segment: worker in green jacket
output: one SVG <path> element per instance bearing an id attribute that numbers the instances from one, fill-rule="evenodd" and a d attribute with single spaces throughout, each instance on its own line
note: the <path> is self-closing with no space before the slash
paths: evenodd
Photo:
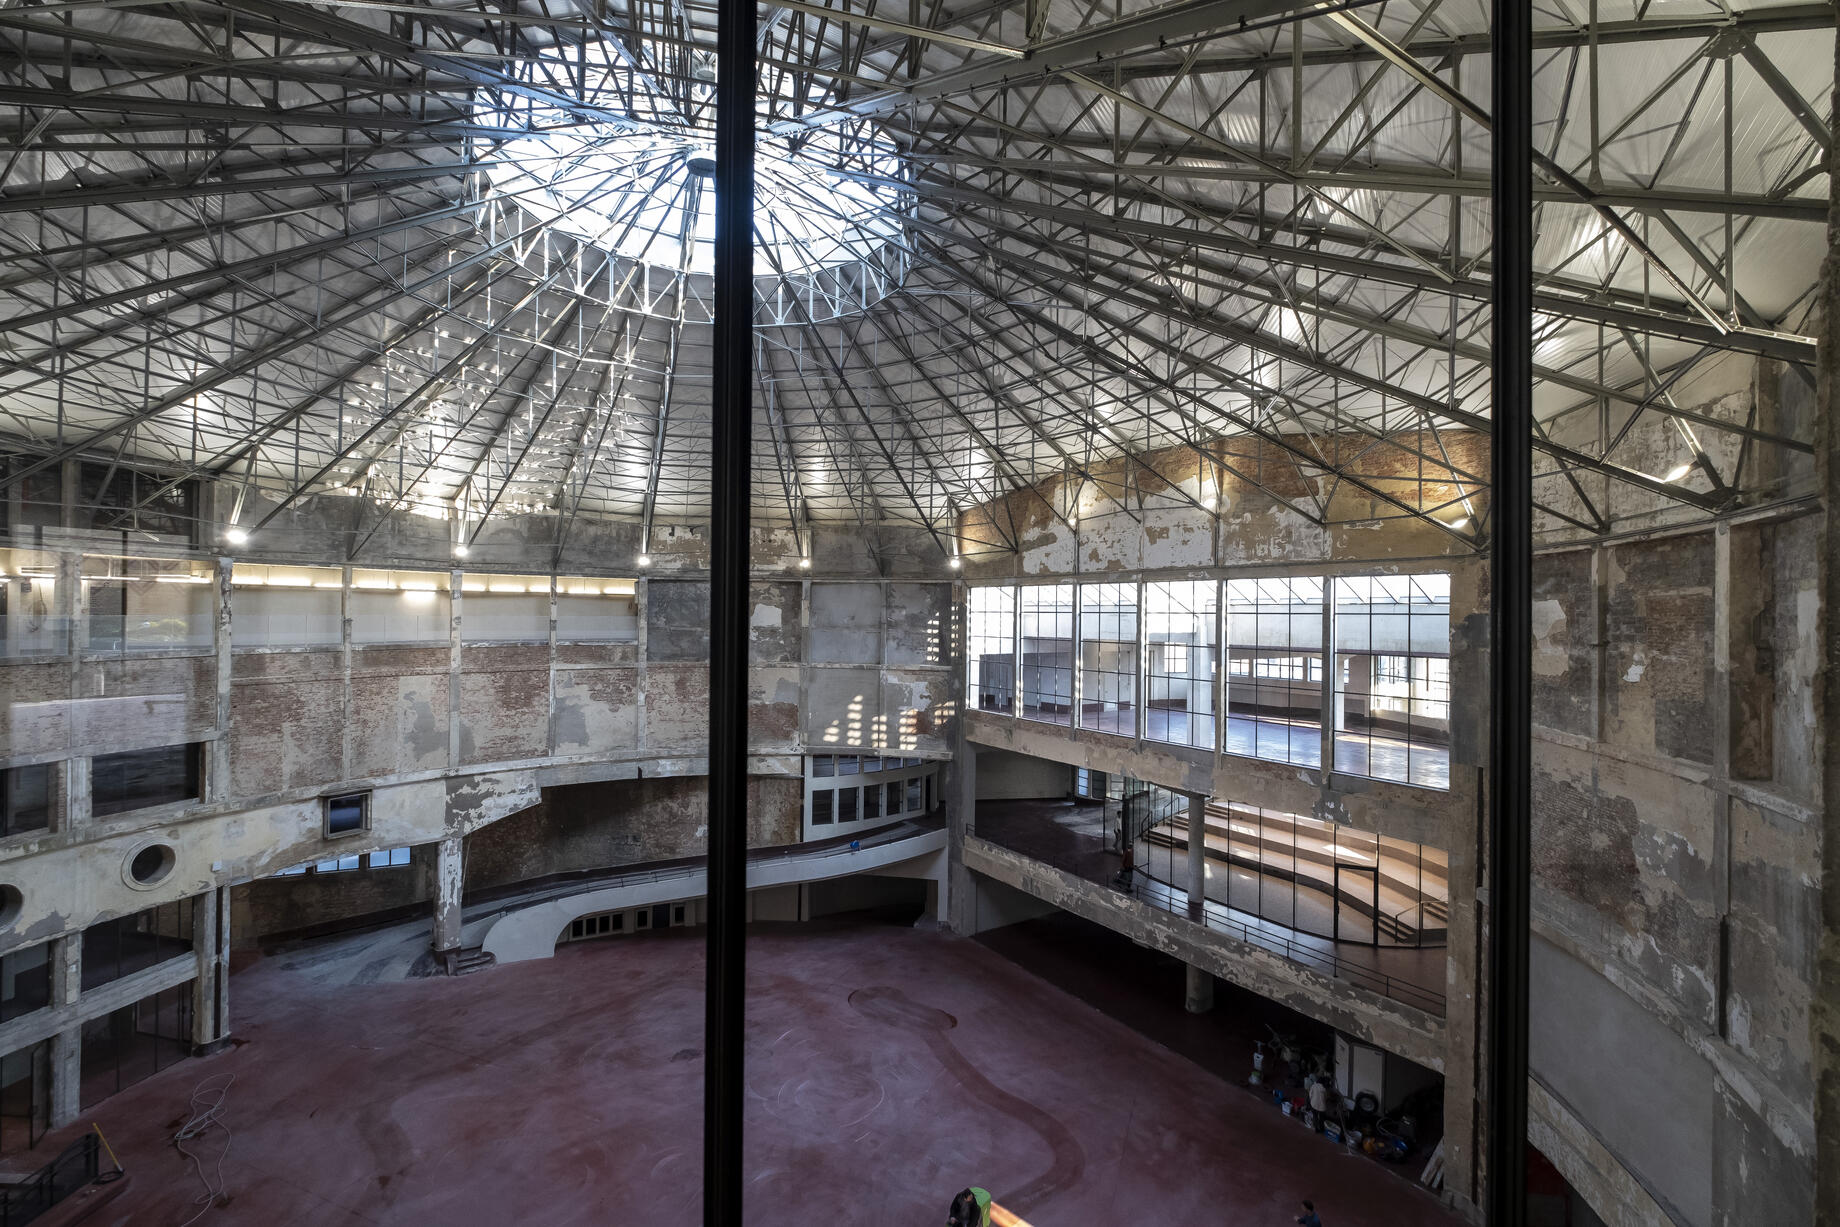
<path id="1" fill-rule="evenodd" d="M 989 1227 L 990 1221 L 991 1194 L 983 1188 L 974 1186 L 961 1191 L 953 1200 L 946 1227 Z"/>

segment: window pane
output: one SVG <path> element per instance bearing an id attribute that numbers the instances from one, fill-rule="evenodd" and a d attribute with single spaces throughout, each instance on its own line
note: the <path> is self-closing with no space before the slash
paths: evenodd
<path id="1" fill-rule="evenodd" d="M 1449 786 L 1449 576 L 1444 574 L 1340 578 L 1336 581 L 1335 644 L 1339 662 L 1335 699 L 1335 770 L 1444 790 Z"/>
<path id="2" fill-rule="evenodd" d="M 977 587 L 969 590 L 967 607 L 966 686 L 967 703 L 980 709 L 1005 713 L 1013 711 L 1016 590 L 1006 587 Z"/>
<path id="3" fill-rule="evenodd" d="M 827 790 L 813 793 L 811 797 L 812 825 L 830 825 L 833 821 L 833 793 Z"/>
<path id="4" fill-rule="evenodd" d="M 1223 746 L 1227 752 L 1314 767 L 1320 766 L 1321 748 L 1323 578 L 1307 576 L 1228 581 L 1228 725 Z"/>
<path id="5" fill-rule="evenodd" d="M 196 799 L 198 795 L 197 746 L 180 745 L 97 756 L 91 762 L 92 812 L 98 816 Z"/>
<path id="6" fill-rule="evenodd" d="M 1020 592 L 1022 695 L 1022 717 L 1060 724 L 1070 724 L 1073 699 L 1073 658 L 1074 588 L 1071 584 L 1022 586 Z"/>
<path id="7" fill-rule="evenodd" d="M 1145 586 L 1146 690 L 1146 737 L 1182 745 L 1211 748 L 1215 743 L 1215 697 L 1218 582 L 1207 580 L 1150 583 Z"/>
<path id="8" fill-rule="evenodd" d="M 1127 736 L 1136 735 L 1138 695 L 1138 623 L 1137 588 L 1134 584 L 1096 583 L 1081 585 L 1080 628 L 1081 662 L 1080 727 Z"/>

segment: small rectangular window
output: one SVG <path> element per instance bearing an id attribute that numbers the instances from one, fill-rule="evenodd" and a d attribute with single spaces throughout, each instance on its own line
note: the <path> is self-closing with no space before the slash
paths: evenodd
<path id="1" fill-rule="evenodd" d="M 199 799 L 203 745 L 195 743 L 95 756 L 91 761 L 92 814 L 99 816 Z"/>
<path id="2" fill-rule="evenodd" d="M 22 832 L 47 829 L 50 822 L 53 766 L 48 763 L 11 768 L 0 773 L 0 835 L 10 835 Z"/>
<path id="3" fill-rule="evenodd" d="M 903 811 L 904 788 L 900 780 L 886 782 L 885 791 L 886 802 L 885 811 L 887 816 L 893 816 Z"/>
<path id="4" fill-rule="evenodd" d="M 358 834 L 368 829 L 369 823 L 368 804 L 370 795 L 367 791 L 326 797 L 324 801 L 324 837 L 329 838 Z"/>
<path id="5" fill-rule="evenodd" d="M 826 790 L 813 793 L 811 797 L 811 821 L 813 825 L 830 825 L 833 821 L 833 792 Z"/>
<path id="6" fill-rule="evenodd" d="M 882 803 L 883 792 L 880 786 L 874 783 L 865 786 L 861 791 L 862 797 L 862 818 L 866 820 L 878 818 L 882 815 Z"/>
<path id="7" fill-rule="evenodd" d="M 829 777 L 835 774 L 833 757 L 829 756 L 815 756 L 812 760 L 812 776 L 817 777 Z"/>
<path id="8" fill-rule="evenodd" d="M 906 780 L 906 811 L 911 812 L 920 812 L 922 808 L 922 787 L 921 780 L 917 777 Z"/>
<path id="9" fill-rule="evenodd" d="M 838 756 L 837 761 L 839 775 L 851 775 L 858 774 L 861 769 L 861 759 L 856 756 Z"/>
<path id="10" fill-rule="evenodd" d="M 410 862 L 410 848 L 403 847 L 370 853 L 368 859 L 368 867 L 373 869 L 397 866 L 407 866 Z"/>
<path id="11" fill-rule="evenodd" d="M 858 820 L 858 801 L 859 791 L 856 787 L 838 790 L 838 804 L 837 821 L 842 822 L 853 822 Z"/>

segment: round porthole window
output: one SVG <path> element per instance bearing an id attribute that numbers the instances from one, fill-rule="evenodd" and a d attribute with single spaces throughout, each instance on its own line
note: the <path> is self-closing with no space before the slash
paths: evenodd
<path id="1" fill-rule="evenodd" d="M 10 928 L 21 914 L 23 903 L 23 896 L 18 888 L 9 884 L 0 884 L 0 929 Z"/>
<path id="2" fill-rule="evenodd" d="M 149 843 L 138 848 L 129 855 L 124 866 L 124 879 L 128 885 L 137 889 L 150 889 L 162 883 L 173 871 L 176 861 L 176 854 L 172 845 L 161 843 Z"/>

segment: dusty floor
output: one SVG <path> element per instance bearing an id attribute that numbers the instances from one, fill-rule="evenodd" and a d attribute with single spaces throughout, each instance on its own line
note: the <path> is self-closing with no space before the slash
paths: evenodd
<path id="1" fill-rule="evenodd" d="M 214 1058 L 184 1062 L 104 1102 L 94 1115 L 132 1175 L 124 1194 L 90 1221 L 99 1226 L 185 1223 L 201 1186 L 169 1142 L 200 1079 L 233 1076 L 224 1113 L 234 1138 L 221 1172 L 229 1195 L 202 1222 L 261 1224 L 691 1224 L 699 1220 L 702 933 L 688 930 L 564 947 L 555 959 L 499 968 L 458 980 L 344 984 L 308 972 L 297 955 L 261 960 L 231 982 L 239 1047 Z M 749 1223 L 938 1224 L 955 1189 L 979 1181 L 1040 1227 L 1290 1223 L 1298 1196 L 1311 1195 L 1333 1227 L 1457 1223 L 1399 1176 L 1304 1133 L 1240 1090 L 977 943 L 883 923 L 756 927 L 751 944 Z M 223 1134 L 197 1142 L 214 1170 Z"/>

